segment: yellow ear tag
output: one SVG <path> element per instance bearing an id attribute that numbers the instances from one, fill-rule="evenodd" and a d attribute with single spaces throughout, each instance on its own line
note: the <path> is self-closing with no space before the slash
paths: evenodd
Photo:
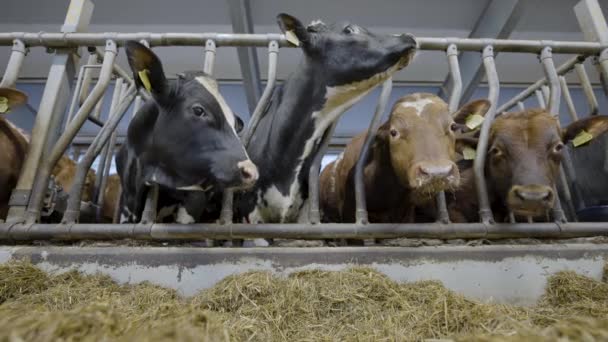
<path id="1" fill-rule="evenodd" d="M 147 91 L 151 92 L 151 84 L 149 79 L 148 76 L 149 71 L 146 69 L 139 71 L 138 74 L 140 79 Z"/>
<path id="2" fill-rule="evenodd" d="M 463 154 L 464 160 L 474 160 L 476 156 L 476 150 L 469 146 L 465 146 L 463 149 Z"/>
<path id="3" fill-rule="evenodd" d="M 484 119 L 484 117 L 478 114 L 473 114 L 466 117 L 465 124 L 468 128 L 472 130 L 478 127 L 483 123 Z"/>
<path id="4" fill-rule="evenodd" d="M 294 31 L 290 30 L 288 31 L 286 31 L 285 34 L 287 41 L 291 43 L 291 44 L 295 46 L 299 46 L 300 45 L 300 41 L 299 40 L 295 34 Z"/>
<path id="5" fill-rule="evenodd" d="M 4 97 L 0 97 L 0 113 L 4 114 L 4 113 L 8 112 L 9 109 L 8 98 Z"/>
<path id="6" fill-rule="evenodd" d="M 572 141 L 573 146 L 576 147 L 580 146 L 592 140 L 593 139 L 593 135 L 588 132 L 584 130 L 582 130 Z"/>

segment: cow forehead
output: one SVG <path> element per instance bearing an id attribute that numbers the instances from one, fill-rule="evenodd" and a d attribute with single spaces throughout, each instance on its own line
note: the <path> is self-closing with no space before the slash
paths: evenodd
<path id="1" fill-rule="evenodd" d="M 391 113 L 391 121 L 395 124 L 401 126 L 415 126 L 424 122 L 435 125 L 442 125 L 451 119 L 448 111 L 447 104 L 442 100 L 436 96 L 429 94 L 416 94 L 409 95 L 401 99 L 395 104 Z"/>
<path id="2" fill-rule="evenodd" d="M 219 88 L 215 80 L 205 76 L 199 76 L 194 79 L 205 88 L 213 97 L 217 101 L 224 116 L 230 127 L 234 130 L 235 123 L 236 119 L 233 113 L 223 97 L 219 92 Z"/>
<path id="3" fill-rule="evenodd" d="M 545 143 L 560 138 L 560 131 L 559 124 L 556 118 L 547 113 L 527 113 L 507 114 L 496 119 L 492 126 L 491 133 L 491 139 L 499 139 L 506 143 L 514 143 L 525 142 L 527 146 L 532 146 L 538 143 Z"/>

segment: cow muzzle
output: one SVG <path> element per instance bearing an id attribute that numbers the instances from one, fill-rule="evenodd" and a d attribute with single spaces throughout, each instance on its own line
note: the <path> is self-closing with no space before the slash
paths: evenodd
<path id="1" fill-rule="evenodd" d="M 512 186 L 508 194 L 507 201 L 509 208 L 515 215 L 522 216 L 539 216 L 544 215 L 546 211 L 553 208 L 555 200 L 555 195 L 554 191 L 551 187 L 544 185 L 533 184 L 531 185 L 516 185 Z"/>
<path id="2" fill-rule="evenodd" d="M 414 165 L 414 173 L 411 184 L 412 188 L 423 189 L 427 192 L 435 193 L 441 191 L 457 187 L 459 182 L 459 174 L 457 166 L 451 161 L 437 163 L 435 162 L 421 162 Z"/>
<path id="3" fill-rule="evenodd" d="M 258 170 L 256 166 L 251 160 L 247 159 L 236 164 L 240 173 L 240 177 L 241 183 L 243 188 L 248 188 L 254 185 L 258 179 L 259 175 Z"/>

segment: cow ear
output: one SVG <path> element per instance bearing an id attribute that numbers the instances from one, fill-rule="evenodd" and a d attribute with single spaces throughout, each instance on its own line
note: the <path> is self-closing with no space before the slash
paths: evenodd
<path id="1" fill-rule="evenodd" d="M 491 105 L 490 101 L 483 99 L 478 99 L 480 100 L 475 100 L 468 103 L 463 106 L 454 113 L 452 115 L 454 122 L 461 126 L 461 131 L 466 132 L 474 130 L 480 127 L 484 117 Z"/>
<path id="2" fill-rule="evenodd" d="M 143 87 L 151 93 L 157 100 L 162 98 L 167 95 L 168 84 L 164 73 L 162 65 L 158 57 L 147 47 L 136 41 L 127 41 L 125 46 L 129 65 L 133 73 L 133 77 L 138 87 Z"/>
<path id="3" fill-rule="evenodd" d="M 26 94 L 16 89 L 10 88 L 0 88 L 0 114 L 8 113 L 12 109 L 13 109 L 27 103 L 28 98 Z"/>
<path id="4" fill-rule="evenodd" d="M 603 116 L 592 116 L 581 119 L 569 124 L 566 128 L 562 130 L 562 138 L 565 144 L 566 143 L 572 140 L 574 145 L 577 146 L 585 144 L 595 138 L 607 132 L 608 130 L 608 116 L 601 115 Z"/>
<path id="5" fill-rule="evenodd" d="M 457 136 L 455 143 L 455 150 L 459 155 L 463 156 L 463 159 L 467 160 L 471 160 L 475 158 L 475 152 L 477 148 L 478 138 L 470 135 L 465 136 Z"/>
<path id="6" fill-rule="evenodd" d="M 239 133 L 243 130 L 244 126 L 244 123 L 240 117 L 240 116 L 235 114 L 235 130 L 238 134 Z"/>
<path id="7" fill-rule="evenodd" d="M 277 14 L 277 21 L 279 26 L 282 31 L 286 36 L 287 40 L 292 44 L 296 46 L 306 46 L 309 41 L 309 34 L 305 26 L 296 18 L 290 15 L 283 13 Z"/>

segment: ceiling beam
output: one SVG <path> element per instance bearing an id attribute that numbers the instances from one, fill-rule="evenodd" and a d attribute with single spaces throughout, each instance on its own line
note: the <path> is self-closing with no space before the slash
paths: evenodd
<path id="1" fill-rule="evenodd" d="M 524 1 L 518 0 L 489 0 L 485 8 L 482 12 L 468 38 L 487 38 L 504 39 L 508 38 L 520 19 L 524 5 Z M 462 104 L 469 100 L 477 86 L 483 78 L 484 74 L 480 52 L 461 52 L 458 58 L 461 72 L 462 82 L 462 96 L 460 102 Z M 443 98 L 447 99 L 450 93 L 451 85 L 449 74 L 439 91 L 439 96 Z"/>
<path id="2" fill-rule="evenodd" d="M 259 68 L 259 64 L 255 47 L 237 47 L 237 52 L 241 69 L 250 116 L 253 112 L 261 95 L 261 81 Z M 227 0 L 234 34 L 235 33 L 254 33 L 253 24 L 249 0 Z"/>

